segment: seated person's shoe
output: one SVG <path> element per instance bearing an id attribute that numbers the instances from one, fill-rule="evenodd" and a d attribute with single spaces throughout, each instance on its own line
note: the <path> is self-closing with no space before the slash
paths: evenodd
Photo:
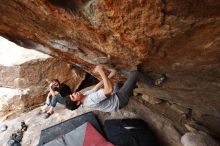
<path id="1" fill-rule="evenodd" d="M 162 74 L 160 78 L 156 79 L 154 84 L 155 86 L 159 86 L 167 80 L 167 78 L 166 74 Z"/>
<path id="2" fill-rule="evenodd" d="M 45 118 L 43 119 L 46 119 L 50 117 L 53 113 L 45 113 L 43 117 Z"/>

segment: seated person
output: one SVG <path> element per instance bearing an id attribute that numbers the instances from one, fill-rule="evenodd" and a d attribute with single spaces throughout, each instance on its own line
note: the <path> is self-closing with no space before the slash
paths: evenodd
<path id="1" fill-rule="evenodd" d="M 39 113 L 46 113 L 44 118 L 48 118 L 54 111 L 54 109 L 57 103 L 58 102 L 65 105 L 66 97 L 67 96 L 71 94 L 71 89 L 66 84 L 62 83 L 60 83 L 58 79 L 53 79 L 51 83 L 49 85 L 49 92 L 46 99 L 46 104 L 44 105 Z M 49 108 L 47 111 L 48 106 Z"/>
<path id="2" fill-rule="evenodd" d="M 86 107 L 105 112 L 109 112 L 116 111 L 124 107 L 128 104 L 129 99 L 132 95 L 137 82 L 139 81 L 144 83 L 149 86 L 158 85 L 159 85 L 166 79 L 165 75 L 161 76 L 160 78 L 155 81 L 154 81 L 148 76 L 138 71 L 134 71 L 130 72 L 128 78 L 122 86 L 120 89 L 118 84 L 116 84 L 114 90 L 112 83 L 109 78 L 113 76 L 116 72 L 112 70 L 110 70 L 111 72 L 109 76 L 107 77 L 103 69 L 103 66 L 99 65 L 95 67 L 94 72 L 95 73 L 99 73 L 102 79 L 102 81 L 96 85 L 93 89 L 88 91 L 84 93 L 79 92 L 75 92 L 68 96 L 68 101 L 72 101 L 77 103 L 77 107 L 78 106 L 82 104 L 83 107 Z M 102 83 L 104 84 L 104 88 L 98 89 L 101 87 Z"/>

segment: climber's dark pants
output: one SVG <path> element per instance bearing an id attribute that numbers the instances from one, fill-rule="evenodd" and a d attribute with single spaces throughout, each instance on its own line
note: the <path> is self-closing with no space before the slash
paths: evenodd
<path id="1" fill-rule="evenodd" d="M 133 89 L 135 88 L 136 84 L 138 81 L 142 82 L 147 85 L 151 86 L 155 85 L 153 83 L 153 79 L 151 78 L 147 75 L 138 71 L 131 71 L 127 79 L 124 84 L 123 84 L 121 88 L 120 89 L 120 85 L 116 85 L 114 90 L 115 90 L 116 93 L 119 99 L 119 107 L 120 109 L 124 107 L 128 104 L 129 99 L 133 94 Z"/>

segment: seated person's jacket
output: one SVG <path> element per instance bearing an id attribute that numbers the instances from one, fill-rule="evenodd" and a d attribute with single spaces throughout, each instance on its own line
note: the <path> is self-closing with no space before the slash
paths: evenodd
<path id="1" fill-rule="evenodd" d="M 59 92 L 62 97 L 65 97 L 71 94 L 71 90 L 70 87 L 63 83 L 61 83 L 58 89 L 57 87 L 53 90 Z"/>

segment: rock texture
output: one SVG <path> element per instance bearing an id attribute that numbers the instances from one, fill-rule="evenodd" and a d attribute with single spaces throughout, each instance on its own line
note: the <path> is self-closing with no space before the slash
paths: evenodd
<path id="1" fill-rule="evenodd" d="M 220 131 L 219 127 L 220 119 L 220 102 L 219 98 L 220 92 L 220 54 L 219 50 L 220 44 L 220 0 L 196 0 L 190 1 L 168 0 L 122 0 L 118 1 L 104 0 L 40 0 L 36 1 L 20 0 L 0 0 L 0 34 L 10 40 L 15 42 L 20 45 L 38 50 L 69 62 L 96 76 L 92 72 L 94 65 L 98 63 L 103 63 L 119 70 L 123 73 L 136 68 L 138 64 L 142 63 L 143 68 L 155 77 L 165 71 L 169 79 L 166 84 L 161 87 L 155 88 L 150 88 L 143 91 L 145 95 L 166 100 L 168 103 L 177 105 L 189 111 L 184 121 L 178 121 L 172 116 L 172 112 L 166 113 L 168 117 L 178 123 L 177 128 L 181 131 L 183 124 L 188 120 L 192 119 L 211 130 L 214 137 L 220 138 Z M 118 74 L 114 79 L 119 82 L 124 79 L 123 74 Z M 156 105 L 162 108 L 163 104 Z"/>

